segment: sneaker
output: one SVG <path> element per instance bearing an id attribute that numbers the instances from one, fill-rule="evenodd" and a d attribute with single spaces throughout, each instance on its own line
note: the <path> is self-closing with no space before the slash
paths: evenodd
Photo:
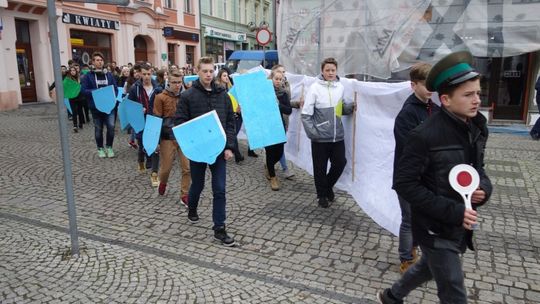
<path id="1" fill-rule="evenodd" d="M 235 245 L 235 243 L 234 238 L 229 236 L 226 231 L 225 228 L 226 227 L 219 227 L 214 230 L 214 238 L 219 241 L 221 241 L 224 246 L 230 247 Z"/>
<path id="2" fill-rule="evenodd" d="M 152 187 L 158 187 L 159 185 L 158 174 L 156 172 L 152 172 L 151 175 L 150 180 L 151 178 L 151 183 Z"/>
<path id="3" fill-rule="evenodd" d="M 164 195 L 164 194 L 166 190 L 166 185 L 167 187 L 166 183 L 161 183 L 160 181 L 159 185 L 158 190 L 159 195 Z"/>
<path id="4" fill-rule="evenodd" d="M 271 177 L 270 180 L 271 189 L 274 191 L 278 191 L 280 188 L 279 182 L 277 176 L 273 176 L 275 177 Z"/>
<path id="5" fill-rule="evenodd" d="M 83 125 L 81 123 L 78 127 L 78 129 L 83 129 Z"/>
<path id="6" fill-rule="evenodd" d="M 146 169 L 144 162 L 139 162 L 138 165 L 138 171 L 139 173 L 143 173 L 147 170 Z"/>
<path id="7" fill-rule="evenodd" d="M 390 289 L 386 289 L 383 291 L 378 291 L 376 297 L 380 304 L 403 304 L 403 301 L 397 299 L 391 294 Z"/>
<path id="8" fill-rule="evenodd" d="M 328 188 L 327 198 L 329 202 L 334 202 L 335 198 L 335 196 L 334 192 L 332 188 L 330 188 L 329 190 Z"/>
<path id="9" fill-rule="evenodd" d="M 101 158 L 105 158 L 107 156 L 105 150 L 102 148 L 98 148 L 98 157 Z"/>
<path id="10" fill-rule="evenodd" d="M 319 207 L 324 208 L 328 208 L 329 206 L 329 205 L 328 201 L 326 197 L 322 197 L 318 198 L 318 203 Z"/>
<path id="11" fill-rule="evenodd" d="M 188 220 L 192 223 L 197 223 L 199 221 L 199 217 L 197 213 L 197 209 L 189 209 L 188 212 Z"/>
<path id="12" fill-rule="evenodd" d="M 285 179 L 290 179 L 288 180 L 293 179 L 291 178 L 295 176 L 296 175 L 287 169 L 286 169 L 283 171 L 283 175 Z"/>
<path id="13" fill-rule="evenodd" d="M 188 195 L 182 195 L 180 200 L 183 205 L 187 208 L 189 208 L 188 201 Z"/>
<path id="14" fill-rule="evenodd" d="M 78 133 L 78 128 L 77 127 L 73 127 L 73 131 L 74 133 Z"/>
<path id="15" fill-rule="evenodd" d="M 106 147 L 106 151 L 108 159 L 109 158 L 111 158 L 115 157 L 114 151 L 113 151 L 112 147 Z"/>
<path id="16" fill-rule="evenodd" d="M 130 140 L 128 143 L 131 148 L 132 146 L 132 148 L 137 150 L 138 149 L 138 145 L 134 142 L 136 141 Z"/>
<path id="17" fill-rule="evenodd" d="M 257 158 L 258 157 L 258 153 L 257 155 L 253 150 L 248 150 L 248 156 L 251 157 Z"/>

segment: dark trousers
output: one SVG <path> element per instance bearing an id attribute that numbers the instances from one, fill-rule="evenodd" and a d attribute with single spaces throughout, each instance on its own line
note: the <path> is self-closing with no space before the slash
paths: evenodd
<path id="1" fill-rule="evenodd" d="M 88 103 L 86 98 L 84 97 L 83 96 L 80 100 L 80 103 L 81 113 L 85 114 L 84 115 L 84 120 L 80 123 L 90 123 L 91 119 L 90 116 Z"/>
<path id="2" fill-rule="evenodd" d="M 326 143 L 312 142 L 311 144 L 312 152 L 312 157 L 314 177 L 317 197 L 327 197 L 329 190 L 331 190 L 341 175 L 346 165 L 345 150 L 344 141 Z M 330 170 L 327 169 L 329 159 L 331 165 Z"/>
<path id="3" fill-rule="evenodd" d="M 106 147 L 112 147 L 114 138 L 115 130 L 115 109 L 109 114 L 104 113 L 97 110 L 98 109 L 92 109 L 92 115 L 94 119 L 95 137 L 96 144 L 98 148 L 103 148 L 103 129 L 105 125 L 107 129 L 106 134 Z"/>
<path id="4" fill-rule="evenodd" d="M 401 222 L 399 232 L 399 244 L 398 248 L 399 256 L 401 262 L 407 261 L 411 261 L 413 259 L 412 252 L 413 247 L 418 245 L 414 241 L 412 233 L 411 220 L 411 211 L 410 204 L 402 198 L 398 196 L 401 212 Z"/>
<path id="5" fill-rule="evenodd" d="M 535 124 L 531 130 L 530 132 L 531 136 L 532 136 L 536 138 L 540 138 L 540 118 L 538 118 Z M 537 104 L 540 114 L 540 100 L 537 100 Z"/>
<path id="6" fill-rule="evenodd" d="M 243 120 L 241 115 L 236 115 L 235 113 L 235 120 L 236 134 L 234 140 L 234 145 L 233 152 L 236 160 L 237 159 L 241 158 L 242 155 L 241 154 L 239 148 L 238 138 L 237 137 L 242 125 L 243 121 Z"/>
<path id="7" fill-rule="evenodd" d="M 455 304 L 467 303 L 466 290 L 464 286 L 464 276 L 460 256 L 460 252 L 456 245 L 444 246 L 446 248 L 431 248 L 426 246 L 420 245 L 422 252 L 420 260 L 408 269 L 399 280 L 394 283 L 391 288 L 392 294 L 399 299 L 403 299 L 406 296 L 413 290 L 429 280 L 434 279 L 437 286 L 437 293 L 440 303 Z M 444 242 L 450 245 L 450 241 L 442 240 Z"/>
<path id="8" fill-rule="evenodd" d="M 70 106 L 72 110 L 72 115 L 73 127 L 75 128 L 82 127 L 82 126 L 84 122 L 84 115 L 82 111 L 81 103 L 81 99 L 77 99 L 73 98 L 75 99 L 69 99 Z"/>
<path id="9" fill-rule="evenodd" d="M 213 229 L 215 230 L 225 226 L 226 214 L 226 198 L 225 194 L 226 184 L 226 162 L 222 152 L 217 158 L 214 164 L 209 165 L 206 163 L 190 161 L 190 167 L 192 183 L 191 184 L 188 197 L 188 203 L 189 209 L 197 209 L 201 193 L 204 188 L 206 168 L 209 166 L 212 175 L 213 209 L 212 216 L 214 225 Z"/>
<path id="10" fill-rule="evenodd" d="M 278 144 L 277 144 L 265 147 L 266 157 L 266 164 L 268 172 L 271 178 L 276 176 L 274 167 L 277 162 L 279 162 L 279 161 L 283 154 L 284 150 L 284 143 L 280 143 Z"/>
<path id="11" fill-rule="evenodd" d="M 151 172 L 156 172 L 157 174 L 159 167 L 159 154 L 154 152 L 149 157 L 145 152 L 143 143 L 142 139 L 142 135 L 141 134 L 141 138 L 137 138 L 138 144 L 138 162 L 140 163 L 144 163 L 146 158 L 146 162 L 151 164 Z"/>

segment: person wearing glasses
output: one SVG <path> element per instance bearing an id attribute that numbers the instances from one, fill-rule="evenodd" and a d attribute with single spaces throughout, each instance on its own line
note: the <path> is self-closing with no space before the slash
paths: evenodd
<path id="1" fill-rule="evenodd" d="M 168 78 L 168 83 L 164 91 L 155 97 L 153 114 L 163 119 L 159 150 L 160 149 L 161 160 L 158 173 L 159 179 L 158 193 L 163 196 L 166 190 L 168 179 L 174 162 L 175 154 L 179 155 L 181 171 L 180 194 L 180 200 L 187 208 L 188 200 L 188 194 L 191 181 L 189 161 L 183 154 L 181 149 L 175 139 L 172 129 L 174 125 L 174 118 L 179 100 L 182 83 L 182 75 L 177 71 L 172 71 Z"/>

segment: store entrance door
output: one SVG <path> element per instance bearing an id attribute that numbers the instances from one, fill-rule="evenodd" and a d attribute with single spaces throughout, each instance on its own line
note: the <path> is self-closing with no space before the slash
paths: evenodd
<path id="1" fill-rule="evenodd" d="M 147 44 L 145 39 L 141 36 L 139 35 L 134 38 L 135 57 L 135 61 L 138 62 L 148 62 Z"/>
<path id="2" fill-rule="evenodd" d="M 478 67 L 484 67 L 479 69 L 484 78 L 482 82 L 483 90 L 486 94 L 487 99 L 489 106 L 493 105 L 493 118 L 504 120 L 525 120 L 524 109 L 526 102 L 526 97 L 527 83 L 529 83 L 528 72 L 529 54 L 502 58 L 477 58 L 478 63 Z"/>
<path id="3" fill-rule="evenodd" d="M 30 39 L 29 22 L 25 20 L 20 20 L 16 19 L 16 33 L 17 37 L 16 44 L 16 56 L 19 75 L 19 79 L 22 101 L 23 103 L 30 102 L 36 102 L 37 98 L 33 66 L 32 53 Z"/>

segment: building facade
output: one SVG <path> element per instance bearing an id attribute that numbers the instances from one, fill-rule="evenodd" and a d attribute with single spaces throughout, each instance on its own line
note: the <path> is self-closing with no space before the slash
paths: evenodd
<path id="1" fill-rule="evenodd" d="M 104 54 L 106 63 L 114 61 L 119 65 L 144 61 L 159 67 L 174 63 L 181 66 L 192 65 L 198 59 L 200 52 L 199 0 L 131 0 L 128 6 L 69 2 L 57 2 L 56 11 L 60 50 L 61 63 L 67 66 L 69 59 L 84 65 L 90 63 L 92 53 L 97 50 Z M 0 54 L 0 64 L 6 69 L 0 76 L 0 110 L 16 108 L 23 103 L 41 101 L 50 101 L 48 85 L 53 82 L 53 71 L 46 0 L 0 0 L 0 12 L 3 28 L 0 40 L 0 47 L 5 51 Z"/>
<path id="2" fill-rule="evenodd" d="M 275 38 L 266 46 L 260 45 L 256 39 L 256 34 L 259 29 L 266 28 L 274 35 L 275 31 L 275 1 L 271 0 L 201 0 L 201 50 L 203 55 L 213 57 L 216 62 L 224 62 L 234 50 L 249 50 L 272 49 L 276 49 Z"/>

